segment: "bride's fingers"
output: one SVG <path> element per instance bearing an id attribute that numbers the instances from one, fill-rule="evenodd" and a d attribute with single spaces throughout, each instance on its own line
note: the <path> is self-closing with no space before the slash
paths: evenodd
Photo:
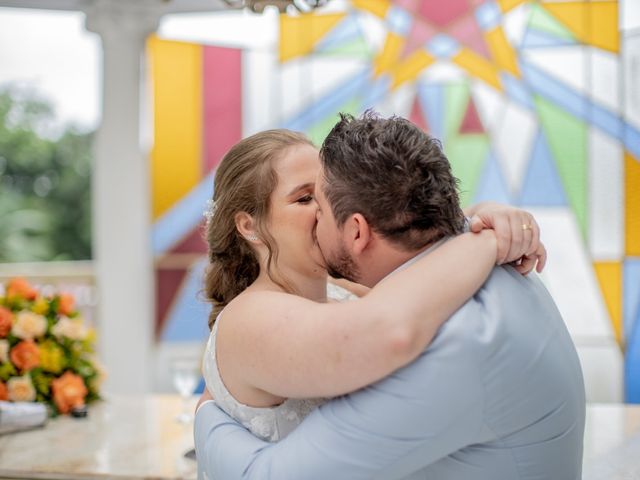
<path id="1" fill-rule="evenodd" d="M 470 219 L 469 221 L 469 225 L 470 231 L 474 233 L 478 233 L 484 229 L 486 228 L 486 227 L 482 219 L 477 215 L 473 215 Z"/>
<path id="2" fill-rule="evenodd" d="M 521 250 L 519 252 L 522 256 L 529 254 L 533 249 L 533 251 L 537 250 L 531 246 L 536 242 L 536 238 L 531 216 L 531 215 L 525 213 L 522 218 L 520 227 L 523 233 L 523 238 L 521 246 Z"/>
<path id="3" fill-rule="evenodd" d="M 520 215 L 510 215 L 509 218 L 511 238 L 510 248 L 504 261 L 509 262 L 519 259 L 527 250 L 523 247 L 528 233 L 523 230 L 522 225 L 522 220 Z"/>
<path id="4" fill-rule="evenodd" d="M 536 253 L 537 259 L 537 265 L 536 270 L 539 274 L 540 273 L 542 272 L 546 264 L 547 258 L 547 252 L 545 247 L 541 242 L 538 249 Z"/>
<path id="5" fill-rule="evenodd" d="M 534 268 L 536 264 L 536 257 L 528 257 L 524 256 L 518 261 L 513 263 L 513 265 L 516 270 L 523 275 L 526 275 L 531 272 Z"/>
<path id="6" fill-rule="evenodd" d="M 512 240 L 512 233 L 509 218 L 499 215 L 495 215 L 493 219 L 493 227 L 496 235 L 497 243 L 497 258 L 496 263 L 499 265 L 505 263 L 507 260 L 511 246 Z"/>
<path id="7" fill-rule="evenodd" d="M 541 243 L 540 238 L 540 229 L 534 217 L 530 215 L 529 218 L 529 223 L 531 226 L 531 241 L 528 249 L 525 254 L 529 256 L 534 255 L 538 249 Z"/>
<path id="8" fill-rule="evenodd" d="M 525 255 L 518 260 L 510 263 L 520 273 L 524 275 L 528 274 L 535 268 L 538 273 L 541 273 L 545 266 L 546 265 L 547 255 L 546 249 L 542 243 L 540 243 L 538 249 L 532 255 Z"/>

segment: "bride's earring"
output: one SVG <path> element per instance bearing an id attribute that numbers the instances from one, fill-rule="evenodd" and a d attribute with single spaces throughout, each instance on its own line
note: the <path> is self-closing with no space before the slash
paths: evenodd
<path id="1" fill-rule="evenodd" d="M 252 241 L 253 242 L 258 240 L 258 237 L 254 234 L 248 234 L 250 235 L 246 235 L 245 237 L 248 241 Z"/>

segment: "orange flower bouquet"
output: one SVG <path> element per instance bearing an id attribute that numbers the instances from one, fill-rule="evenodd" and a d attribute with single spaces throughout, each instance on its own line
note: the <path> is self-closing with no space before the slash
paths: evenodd
<path id="1" fill-rule="evenodd" d="M 95 331 L 87 328 L 77 311 L 73 297 L 65 293 L 44 298 L 23 278 L 15 278 L 6 283 L 4 296 L 0 296 L 0 400 L 17 401 L 35 401 L 49 404 L 52 415 L 68 413 L 99 398 L 99 386 L 103 373 L 94 356 Z"/>

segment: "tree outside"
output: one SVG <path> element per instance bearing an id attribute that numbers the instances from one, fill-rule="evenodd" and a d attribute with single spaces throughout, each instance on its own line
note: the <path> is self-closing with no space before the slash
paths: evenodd
<path id="1" fill-rule="evenodd" d="M 48 102 L 40 98 L 33 91 L 12 87 L 0 88 L 0 263 L 14 262 L 83 260 L 91 258 L 91 173 L 93 132 L 85 132 L 74 126 L 61 126 L 56 123 L 55 113 Z"/>

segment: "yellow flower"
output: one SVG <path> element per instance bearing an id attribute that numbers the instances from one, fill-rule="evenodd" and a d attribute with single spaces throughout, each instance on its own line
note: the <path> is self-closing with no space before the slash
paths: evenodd
<path id="1" fill-rule="evenodd" d="M 18 377 L 13 377 L 8 380 L 7 385 L 9 400 L 16 402 L 30 402 L 35 400 L 36 396 L 36 391 L 32 383 L 30 376 L 28 374 Z"/>
<path id="2" fill-rule="evenodd" d="M 72 340 L 82 340 L 86 339 L 89 333 L 87 328 L 84 325 L 82 319 L 78 317 L 71 319 L 65 316 L 61 316 L 58 322 L 53 326 L 52 331 L 53 335 L 57 337 L 66 337 Z"/>
<path id="3" fill-rule="evenodd" d="M 91 384 L 92 389 L 97 392 L 103 384 L 107 377 L 108 376 L 107 371 L 103 364 L 93 355 L 90 360 L 97 374 L 94 378 Z"/>
<path id="4" fill-rule="evenodd" d="M 49 309 L 49 303 L 45 298 L 39 297 L 34 303 L 31 308 L 32 311 L 37 314 L 41 315 L 45 315 L 48 313 Z"/>
<path id="5" fill-rule="evenodd" d="M 45 317 L 29 311 L 23 310 L 16 315 L 16 320 L 12 328 L 12 334 L 17 337 L 24 340 L 32 340 L 45 334 L 47 326 L 47 323 Z"/>
<path id="6" fill-rule="evenodd" d="M 95 344 L 95 343 L 97 339 L 97 333 L 95 328 L 89 328 L 87 332 L 87 335 L 86 340 L 91 344 Z"/>
<path id="7" fill-rule="evenodd" d="M 61 372 L 64 365 L 64 352 L 58 345 L 53 342 L 47 341 L 40 345 L 40 365 L 44 371 L 56 374 Z"/>

